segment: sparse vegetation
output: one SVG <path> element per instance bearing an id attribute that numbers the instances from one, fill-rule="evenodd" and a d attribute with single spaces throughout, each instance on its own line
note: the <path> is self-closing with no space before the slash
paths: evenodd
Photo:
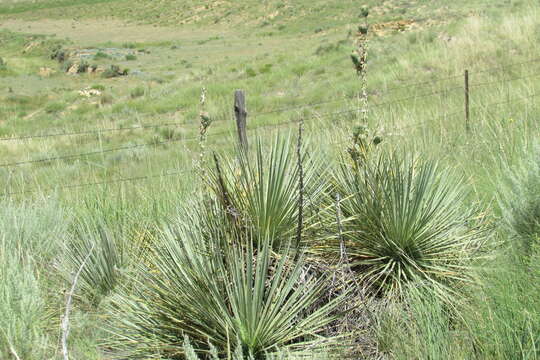
<path id="1" fill-rule="evenodd" d="M 111 66 L 102 73 L 102 77 L 107 78 L 112 78 L 129 75 L 128 74 L 130 70 L 126 69 L 121 70 L 119 66 L 115 65 L 109 65 Z"/>

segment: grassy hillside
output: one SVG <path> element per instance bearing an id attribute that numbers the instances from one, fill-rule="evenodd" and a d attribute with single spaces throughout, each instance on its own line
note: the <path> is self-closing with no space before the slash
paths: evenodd
<path id="1" fill-rule="evenodd" d="M 362 86 L 350 60 L 364 4 L 369 10 L 370 35 L 367 71 L 368 135 L 382 138 L 381 153 L 416 154 L 426 161 L 433 160 L 462 180 L 459 199 L 469 208 L 481 209 L 474 221 L 484 216 L 492 237 L 472 265 L 482 267 L 466 274 L 472 285 L 459 285 L 460 293 L 466 293 L 457 318 L 447 314 L 446 305 L 413 298 L 411 308 L 392 303 L 385 315 L 378 309 L 380 297 L 372 305 L 375 319 L 361 313 L 363 326 L 353 342 L 375 358 L 538 359 L 538 304 L 533 295 L 538 287 L 537 268 L 525 268 L 504 256 L 510 242 L 539 235 L 519 221 L 535 224 L 537 185 L 536 160 L 530 156 L 538 139 L 538 116 L 540 16 L 536 2 L 499 0 L 449 1 L 265 1 L 25 0 L 0 3 L 0 184 L 2 188 L 0 278 L 12 279 L 3 285 L 0 300 L 0 358 L 29 359 L 60 358 L 57 338 L 67 289 L 90 244 L 114 239 L 116 258 L 91 258 L 92 270 L 104 264 L 104 293 L 94 294 L 88 280 L 82 280 L 76 294 L 69 346 L 75 359 L 106 359 L 123 356 L 115 345 L 102 343 L 107 338 L 101 325 L 115 306 L 139 316 L 126 294 L 135 294 L 132 284 L 144 275 L 153 284 L 152 266 L 159 267 L 171 282 L 177 281 L 157 247 L 171 239 L 163 234 L 168 223 L 198 223 L 201 192 L 212 199 L 213 152 L 231 157 L 237 140 L 232 106 L 234 89 L 245 89 L 247 96 L 249 142 L 252 149 L 259 140 L 264 153 L 276 148 L 275 135 L 296 136 L 298 121 L 303 120 L 306 150 L 328 166 L 327 173 L 313 174 L 329 187 L 336 186 L 338 162 L 349 156 L 353 132 L 362 122 Z M 326 220 L 337 233 L 334 213 L 315 221 L 309 213 L 304 236 L 333 241 Z M 466 131 L 463 74 L 467 68 L 470 78 L 470 131 Z M 204 141 L 200 141 L 201 113 L 211 120 Z M 70 74 L 77 63 L 100 71 Z M 328 199 L 311 206 L 324 212 L 335 205 Z M 243 180 L 226 171 L 232 188 Z M 128 330 L 131 317 L 114 331 Z M 133 337 L 129 341 L 143 344 L 150 339 Z M 140 256 L 150 251 L 156 262 Z M 119 292 L 110 283 L 126 285 Z M 205 104 L 201 104 L 201 89 L 205 89 Z M 213 227 L 215 222 L 196 225 Z"/>

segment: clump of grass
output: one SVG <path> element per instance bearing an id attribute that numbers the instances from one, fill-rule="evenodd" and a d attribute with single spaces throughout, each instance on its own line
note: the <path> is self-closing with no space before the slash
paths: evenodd
<path id="1" fill-rule="evenodd" d="M 126 61 L 132 61 L 137 60 L 137 56 L 133 54 L 127 54 L 125 57 Z"/>
<path id="2" fill-rule="evenodd" d="M 99 100 L 101 106 L 102 105 L 108 105 L 113 103 L 113 97 L 111 94 L 105 93 L 104 95 L 103 93 Z"/>
<path id="3" fill-rule="evenodd" d="M 257 76 L 257 72 L 252 68 L 250 67 L 245 70 L 245 73 L 248 78 L 249 77 L 253 77 Z"/>
<path id="4" fill-rule="evenodd" d="M 130 91 L 130 94 L 131 98 L 138 98 L 144 96 L 146 92 L 146 90 L 144 87 L 140 86 L 138 86 Z"/>
<path id="5" fill-rule="evenodd" d="M 92 84 L 90 88 L 94 90 L 103 91 L 105 91 L 105 86 L 101 84 Z"/>
<path id="6" fill-rule="evenodd" d="M 270 73 L 272 69 L 273 65 L 274 64 L 267 63 L 259 69 L 259 73 L 264 74 Z"/>
<path id="7" fill-rule="evenodd" d="M 62 102 L 53 102 L 48 104 L 47 104 L 44 109 L 46 113 L 53 114 L 54 114 L 58 113 L 62 111 L 66 108 L 66 104 Z"/>
<path id="8" fill-rule="evenodd" d="M 536 145 L 514 166 L 508 167 L 505 172 L 506 178 L 499 194 L 500 204 L 501 205 L 503 218 L 510 237 L 511 245 L 523 256 L 528 256 L 531 252 L 532 247 L 536 245 L 540 236 L 540 146 Z"/>
<path id="9" fill-rule="evenodd" d="M 537 359 L 540 355 L 540 299 L 538 295 L 540 291 L 540 246 L 534 245 L 531 249 L 526 263 L 518 256 L 509 256 L 508 252 L 501 253 L 493 259 L 496 266 L 481 272 L 482 285 L 471 288 L 471 303 L 470 310 L 464 314 L 475 346 L 476 352 L 482 354 L 480 358 L 485 359 L 503 360 L 508 359 Z"/>
<path id="10" fill-rule="evenodd" d="M 110 59 L 110 56 L 104 52 L 100 50 L 94 55 L 94 59 L 96 60 L 105 59 Z"/>
<path id="11" fill-rule="evenodd" d="M 1 57 L 0 58 L 0 71 L 4 71 L 7 70 L 7 64 L 5 60 Z"/>

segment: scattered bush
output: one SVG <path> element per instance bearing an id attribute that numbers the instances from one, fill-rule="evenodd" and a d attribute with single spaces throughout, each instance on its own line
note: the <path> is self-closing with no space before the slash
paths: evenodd
<path id="1" fill-rule="evenodd" d="M 110 56 L 104 52 L 103 53 L 100 49 L 94 56 L 95 61 L 96 60 L 103 59 L 110 59 Z"/>
<path id="2" fill-rule="evenodd" d="M 272 64 L 266 64 L 259 69 L 259 73 L 262 74 L 270 73 L 273 66 Z"/>
<path id="3" fill-rule="evenodd" d="M 138 98 L 144 96 L 146 92 L 145 88 L 141 86 L 139 86 L 131 90 L 130 94 L 131 98 Z"/>
<path id="4" fill-rule="evenodd" d="M 253 77 L 257 76 L 257 75 L 256 71 L 252 68 L 247 68 L 245 71 L 246 75 L 249 77 Z"/>
<path id="5" fill-rule="evenodd" d="M 88 62 L 84 61 L 81 61 L 77 70 L 77 73 L 86 73 L 91 66 Z"/>
<path id="6" fill-rule="evenodd" d="M 136 55 L 132 54 L 127 54 L 125 57 L 126 61 L 132 61 L 137 60 L 137 59 Z"/>
<path id="7" fill-rule="evenodd" d="M 0 59 L 0 71 L 8 70 L 7 69 L 7 64 L 3 58 L 1 56 Z"/>
<path id="8" fill-rule="evenodd" d="M 52 102 L 54 103 L 49 103 L 45 108 L 45 112 L 51 114 L 60 112 L 64 110 L 66 106 L 65 103 L 59 102 Z"/>
<path id="9" fill-rule="evenodd" d="M 120 68 L 116 65 L 112 65 L 102 73 L 102 77 L 107 78 L 111 78 L 128 75 L 129 71 L 128 69 L 120 70 Z"/>
<path id="10" fill-rule="evenodd" d="M 90 87 L 90 88 L 94 90 L 103 91 L 105 91 L 105 86 L 100 84 L 95 84 Z"/>
<path id="11" fill-rule="evenodd" d="M 67 51 L 60 45 L 55 47 L 51 50 L 50 57 L 51 59 L 59 62 L 62 63 L 67 60 L 68 56 L 68 55 Z"/>

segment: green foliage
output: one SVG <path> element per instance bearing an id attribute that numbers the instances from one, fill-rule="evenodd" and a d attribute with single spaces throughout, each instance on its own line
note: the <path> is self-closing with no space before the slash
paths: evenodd
<path id="1" fill-rule="evenodd" d="M 126 69 L 121 70 L 119 66 L 115 65 L 109 65 L 111 66 L 102 73 L 102 77 L 107 78 L 112 78 L 117 77 L 124 76 L 128 75 L 129 71 L 130 70 Z"/>
<path id="2" fill-rule="evenodd" d="M 14 350 L 21 359 L 36 360 L 47 358 L 56 346 L 56 337 L 52 330 L 53 314 L 48 303 L 48 287 L 55 285 L 54 278 L 49 273 L 62 242 L 65 238 L 66 225 L 70 218 L 50 201 L 17 205 L 8 201 L 3 201 L 0 211 L 0 298 L 0 359 L 12 359 Z"/>
<path id="3" fill-rule="evenodd" d="M 105 91 L 105 86 L 100 84 L 93 84 L 90 88 L 94 90 Z"/>
<path id="4" fill-rule="evenodd" d="M 359 25 L 358 28 L 358 32 L 363 35 L 367 35 L 369 29 L 367 25 Z"/>
<path id="5" fill-rule="evenodd" d="M 66 50 L 60 45 L 58 45 L 53 48 L 50 53 L 50 58 L 59 62 L 60 63 L 62 63 L 67 60 L 68 56 L 69 56 Z"/>
<path id="6" fill-rule="evenodd" d="M 378 293 L 402 293 L 405 286 L 410 283 L 429 284 L 434 294 L 447 301 L 455 292 L 454 282 L 469 280 L 468 269 L 472 261 L 480 256 L 480 251 L 487 235 L 479 214 L 473 207 L 469 209 L 464 205 L 467 195 L 460 182 L 454 180 L 453 175 L 432 161 L 423 161 L 409 157 L 402 158 L 396 154 L 377 153 L 373 156 L 354 158 L 351 163 L 344 162 L 336 173 L 334 191 L 342 197 L 341 209 L 343 213 L 344 235 L 351 265 L 360 279 Z M 340 248 L 337 240 L 329 243 L 339 255 Z"/>
<path id="7" fill-rule="evenodd" d="M 514 246 L 522 255 L 527 256 L 529 255 L 533 246 L 538 245 L 538 240 L 540 236 L 540 147 L 537 145 L 531 149 L 524 150 L 525 156 L 514 166 L 507 168 L 504 174 L 506 178 L 501 187 L 499 197 L 503 215 L 503 219 Z"/>
<path id="8" fill-rule="evenodd" d="M 177 226 L 171 226 L 166 229 L 146 265 L 142 265 L 132 287 L 121 292 L 113 301 L 114 311 L 111 315 L 111 331 L 116 337 L 111 346 L 125 354 L 129 358 L 153 357 L 156 353 L 168 358 L 181 358 L 185 350 L 181 339 L 188 335 L 196 352 L 207 352 L 211 350 L 210 343 L 220 355 L 237 348 L 256 357 L 279 348 L 298 350 L 311 346 L 316 347 L 329 342 L 315 336 L 335 317 L 329 315 L 338 304 L 340 297 L 314 311 L 308 311 L 322 297 L 326 278 L 304 277 L 304 256 L 288 245 L 279 249 L 280 256 L 274 256 L 270 245 L 278 241 L 269 238 L 257 240 L 257 244 L 243 236 L 240 243 L 236 236 L 228 233 L 221 224 L 223 216 L 214 217 L 194 212 L 192 206 L 189 213 L 183 216 L 184 220 Z M 200 222 L 201 217 L 212 220 L 216 226 L 209 227 L 209 222 Z M 217 210 L 210 206 L 210 211 Z"/>
<path id="9" fill-rule="evenodd" d="M 257 76 L 257 72 L 252 68 L 247 68 L 245 71 L 245 72 L 248 77 L 253 77 Z"/>
<path id="10" fill-rule="evenodd" d="M 125 57 L 126 61 L 132 61 L 137 60 L 137 56 L 133 54 L 127 54 Z"/>
<path id="11" fill-rule="evenodd" d="M 451 359 L 468 359 L 475 358 L 472 348 L 472 342 L 462 336 L 461 329 L 456 329 L 460 324 L 457 320 L 452 318 L 445 304 L 430 291 L 424 288 L 411 287 L 406 289 L 401 301 L 397 302 L 390 300 L 383 310 L 377 314 L 377 336 L 381 352 L 390 355 L 392 359 L 400 360 L 417 359 L 438 359 L 442 360 Z"/>
<path id="12" fill-rule="evenodd" d="M 66 104 L 62 102 L 54 102 L 47 104 L 45 107 L 45 112 L 50 114 L 57 113 L 62 111 L 66 108 Z"/>
<path id="13" fill-rule="evenodd" d="M 89 218 L 81 219 L 74 223 L 70 241 L 67 246 L 65 269 L 66 274 L 71 274 L 77 271 L 87 256 L 89 256 L 79 278 L 78 287 L 85 300 L 97 306 L 103 298 L 111 293 L 118 284 L 121 278 L 121 271 L 127 264 L 129 255 L 125 240 L 115 234 L 104 224 L 98 220 Z"/>
<path id="14" fill-rule="evenodd" d="M 298 186 L 300 178 L 299 165 L 290 140 L 277 137 L 269 149 L 265 149 L 261 141 L 257 143 L 252 155 L 241 152 L 236 159 L 232 157 L 223 162 L 219 162 L 219 166 L 209 170 L 209 184 L 215 197 L 222 207 L 231 217 L 231 223 L 237 230 L 248 229 L 254 238 L 269 239 L 286 239 L 294 235 L 297 229 L 298 217 Z M 327 184 L 319 177 L 321 167 L 320 160 L 315 157 L 309 158 L 306 155 L 303 159 L 303 178 L 305 198 L 309 200 L 310 207 L 314 207 L 318 203 Z"/>
<path id="15" fill-rule="evenodd" d="M 131 98 L 138 98 L 144 96 L 146 92 L 146 90 L 144 87 L 140 86 L 138 86 L 130 91 L 130 94 Z"/>
<path id="16" fill-rule="evenodd" d="M 3 58 L 1 56 L 0 59 L 0 71 L 4 71 L 7 70 L 7 64 Z"/>
<path id="17" fill-rule="evenodd" d="M 104 52 L 100 50 L 94 55 L 94 59 L 96 60 L 105 59 L 110 59 L 110 56 Z"/>
<path id="18" fill-rule="evenodd" d="M 259 69 L 259 73 L 262 74 L 266 74 L 270 73 L 273 66 L 273 64 L 267 63 Z"/>
<path id="19" fill-rule="evenodd" d="M 322 45 L 321 45 L 316 49 L 315 54 L 319 56 L 320 56 L 333 52 L 339 51 L 344 44 L 347 43 L 347 40 L 339 40 L 338 42 Z"/>
<path id="20" fill-rule="evenodd" d="M 78 68 L 77 73 L 86 73 L 91 66 L 88 62 L 84 61 L 81 61 Z"/>
<path id="21" fill-rule="evenodd" d="M 365 6 L 363 6 L 359 15 L 359 17 L 363 18 L 367 18 L 369 15 L 369 8 Z"/>
<path id="22" fill-rule="evenodd" d="M 484 279 L 483 286 L 471 289 L 472 309 L 464 315 L 473 338 L 480 359 L 502 360 L 507 359 L 540 359 L 540 296 L 540 248 L 536 242 L 529 255 L 530 261 L 526 264 L 518 257 L 509 256 L 508 252 L 501 253 L 494 260 L 494 270 L 481 272 Z"/>

